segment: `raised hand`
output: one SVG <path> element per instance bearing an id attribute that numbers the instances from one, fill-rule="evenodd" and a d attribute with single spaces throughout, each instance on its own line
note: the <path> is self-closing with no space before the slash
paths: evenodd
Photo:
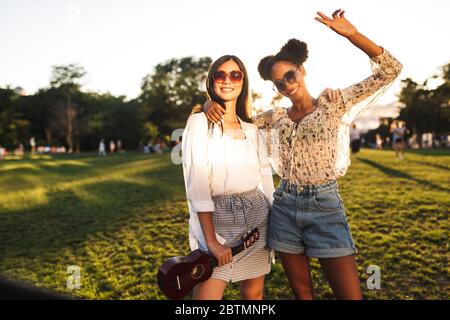
<path id="1" fill-rule="evenodd" d="M 357 29 L 346 19 L 344 15 L 345 11 L 340 9 L 334 11 L 331 18 L 319 11 L 317 14 L 320 17 L 315 17 L 316 20 L 329 27 L 337 33 L 342 36 L 349 38 L 358 33 Z"/>

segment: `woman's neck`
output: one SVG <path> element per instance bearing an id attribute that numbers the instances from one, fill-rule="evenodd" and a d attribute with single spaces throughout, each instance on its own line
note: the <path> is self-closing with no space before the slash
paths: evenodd
<path id="1" fill-rule="evenodd" d="M 224 121 L 230 123 L 234 123 L 238 121 L 236 111 L 236 100 L 232 100 L 234 101 L 226 101 L 225 104 L 226 111 L 224 117 Z"/>
<path id="2" fill-rule="evenodd" d="M 293 104 L 292 108 L 294 112 L 295 111 L 306 111 L 314 108 L 314 101 L 313 97 L 309 94 L 309 92 L 305 90 L 305 92 L 302 97 L 297 100 L 291 100 L 291 101 Z"/>

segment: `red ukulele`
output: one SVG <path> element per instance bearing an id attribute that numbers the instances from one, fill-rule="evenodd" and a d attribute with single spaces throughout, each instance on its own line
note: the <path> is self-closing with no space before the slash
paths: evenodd
<path id="1" fill-rule="evenodd" d="M 207 280 L 211 277 L 213 270 L 218 264 L 217 259 L 209 253 L 198 249 L 191 252 L 188 256 L 176 257 L 171 258 L 165 261 L 159 269 L 157 277 L 159 289 L 170 299 L 183 299 L 193 288 L 197 284 Z M 249 247 L 257 241 L 259 237 L 259 233 L 258 228 L 254 228 L 243 240 L 241 243 L 231 248 L 233 257 L 234 256 Z"/>

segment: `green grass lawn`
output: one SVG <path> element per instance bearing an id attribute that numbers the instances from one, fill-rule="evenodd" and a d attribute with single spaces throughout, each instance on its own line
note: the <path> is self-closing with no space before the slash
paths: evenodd
<path id="1" fill-rule="evenodd" d="M 144 155 L 131 153 L 100 158 L 93 154 L 54 156 L 36 156 L 24 159 L 8 158 L 0 162 L 0 275 L 31 282 L 35 285 L 62 293 L 95 299 L 164 299 L 156 284 L 157 268 L 167 257 L 188 254 L 188 214 L 181 168 L 170 161 L 170 155 Z M 348 174 L 339 181 L 354 239 L 359 251 L 357 260 L 364 297 L 370 299 L 449 299 L 450 270 L 449 263 L 450 151 L 416 151 L 407 153 L 405 161 L 396 160 L 392 151 L 363 150 L 358 156 L 353 158 Z M 266 280 L 265 299 L 291 299 L 292 295 L 279 260 Z M 312 260 L 313 278 L 317 299 L 333 299 L 332 293 L 323 276 L 316 260 Z M 71 291 L 66 288 L 68 265 L 81 266 L 81 289 Z M 369 290 L 366 285 L 367 269 L 372 264 L 381 268 L 381 290 Z M 225 299 L 239 299 L 238 285 L 229 285 L 225 295 Z"/>

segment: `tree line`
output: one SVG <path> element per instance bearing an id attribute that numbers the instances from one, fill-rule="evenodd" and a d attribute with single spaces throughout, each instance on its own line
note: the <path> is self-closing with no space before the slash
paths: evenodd
<path id="1" fill-rule="evenodd" d="M 206 99 L 204 85 L 209 67 L 212 61 L 210 57 L 185 57 L 178 59 L 171 59 L 159 64 L 147 75 L 142 79 L 140 95 L 136 98 L 128 101 L 125 96 L 115 96 L 109 93 L 103 94 L 82 90 L 82 82 L 86 74 L 86 69 L 76 64 L 53 66 L 51 72 L 51 79 L 48 86 L 31 95 L 23 95 L 19 90 L 8 87 L 0 89 L 0 145 L 8 149 L 16 148 L 20 143 L 28 147 L 30 138 L 34 137 L 37 145 L 48 145 L 65 146 L 70 153 L 98 149 L 99 139 L 121 141 L 124 149 L 136 149 L 142 144 L 158 139 L 169 141 L 171 133 L 174 129 L 183 127 L 194 105 L 203 103 Z M 443 83 L 435 88 L 429 89 L 428 80 L 420 84 L 409 78 L 403 80 L 398 98 L 404 104 L 397 119 L 405 121 L 408 128 L 420 138 L 422 133 L 447 134 L 450 127 L 450 63 L 442 67 L 441 74 L 431 77 L 441 79 Z M 385 137 L 389 136 L 389 123 L 382 122 L 379 128 L 369 131 L 366 136 L 370 141 L 377 133 Z M 259 93 L 251 93 L 255 99 L 260 98 Z"/>
<path id="2" fill-rule="evenodd" d="M 81 84 L 86 73 L 84 68 L 76 64 L 53 66 L 49 86 L 42 88 L 32 95 L 23 95 L 19 90 L 8 87 L 0 89 L 0 146 L 11 150 L 21 144 L 28 146 L 30 138 L 34 137 L 37 145 L 64 145 L 70 153 L 97 149 L 100 139 L 120 141 L 125 149 L 137 149 L 140 144 L 150 142 L 157 139 L 169 140 L 171 132 L 175 129 L 183 127 L 194 105 L 205 102 L 206 98 L 203 88 L 208 69 L 212 61 L 209 57 L 195 58 L 191 56 L 179 59 L 172 59 L 157 65 L 154 70 L 142 79 L 141 92 L 137 98 L 128 101 L 125 96 L 83 91 Z"/>
<path id="3" fill-rule="evenodd" d="M 434 137 L 445 136 L 449 134 L 450 128 L 450 62 L 439 69 L 439 73 L 433 75 L 422 83 L 419 83 L 410 78 L 403 79 L 401 82 L 401 89 L 398 95 L 398 99 L 403 105 L 397 118 L 385 118 L 378 128 L 369 131 L 366 135 L 367 140 L 371 141 L 375 141 L 375 135 L 378 134 L 384 139 L 390 137 L 391 133 L 391 126 L 393 121 L 403 121 L 409 130 L 408 136 L 416 135 L 419 146 L 423 145 L 422 135 L 426 133 L 431 133 Z M 432 80 L 438 80 L 442 83 L 435 87 L 429 86 Z"/>

